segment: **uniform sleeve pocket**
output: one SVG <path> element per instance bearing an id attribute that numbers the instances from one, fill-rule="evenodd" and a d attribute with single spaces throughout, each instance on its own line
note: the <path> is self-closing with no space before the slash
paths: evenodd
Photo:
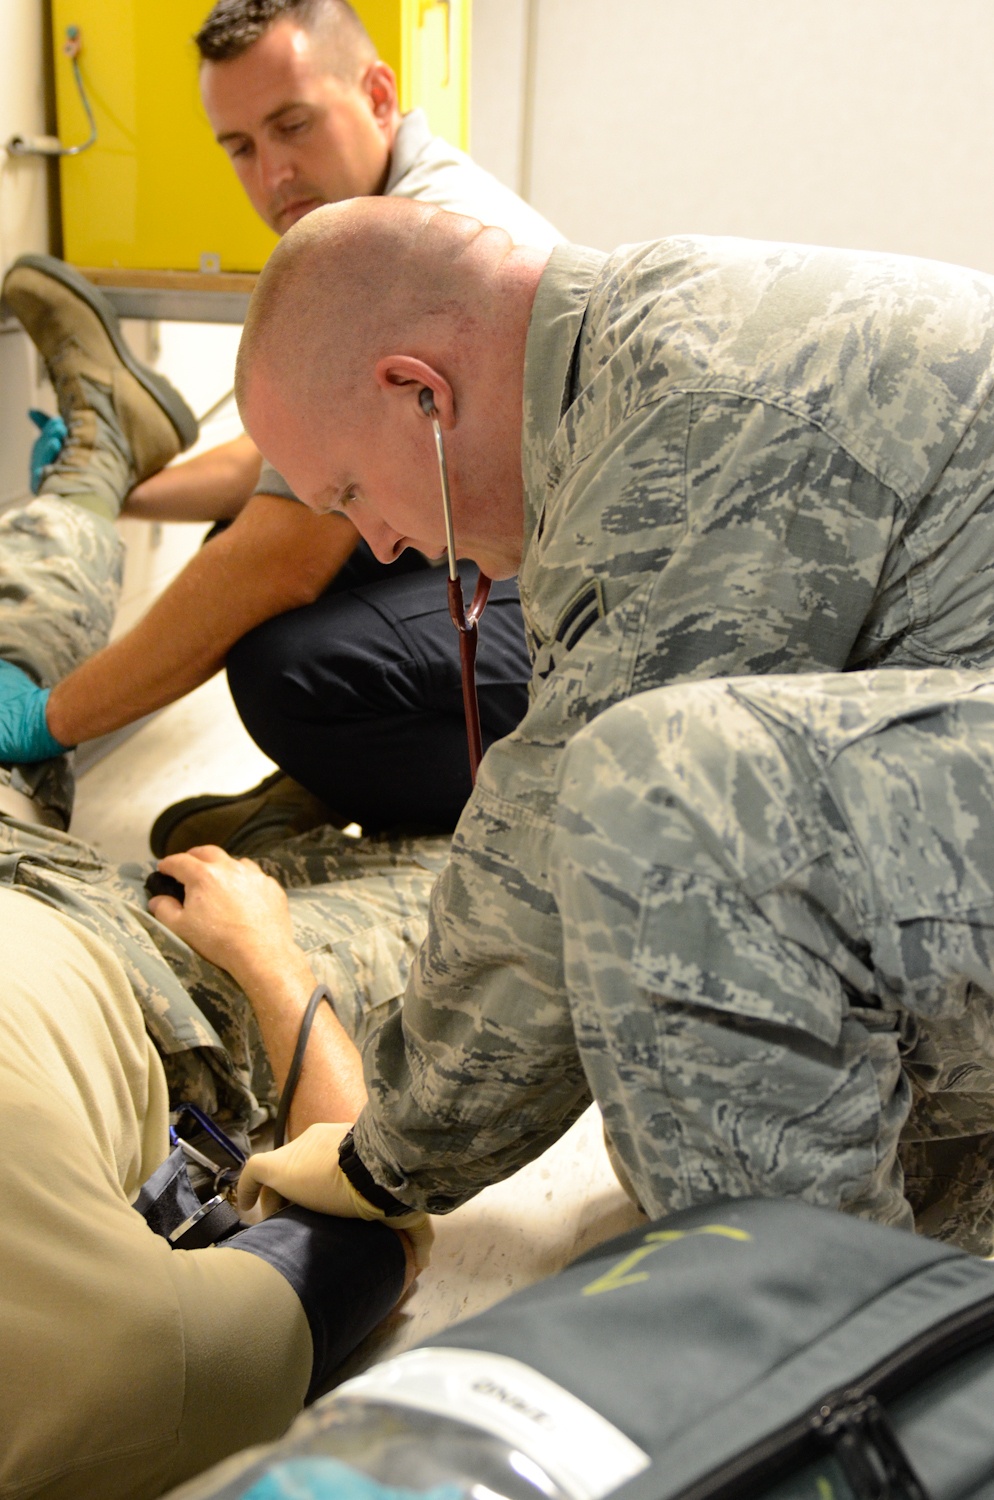
<path id="1" fill-rule="evenodd" d="M 782 936 L 756 903 L 742 893 L 739 887 L 687 872 L 657 870 L 643 883 L 632 963 L 634 982 L 644 989 L 688 1007 L 698 1007 L 748 1019 L 798 1029 L 830 1045 L 838 1042 L 846 1001 L 841 981 L 829 965 L 800 943 Z"/>

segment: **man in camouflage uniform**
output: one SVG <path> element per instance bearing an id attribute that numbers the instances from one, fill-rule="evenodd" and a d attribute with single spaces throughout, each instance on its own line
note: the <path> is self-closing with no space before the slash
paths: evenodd
<path id="1" fill-rule="evenodd" d="M 989 1163 L 994 1147 L 994 677 L 994 281 L 962 270 L 909 260 L 734 241 L 675 239 L 603 255 L 570 247 L 537 258 L 453 217 L 384 204 L 322 210 L 288 235 L 265 273 L 242 345 L 241 394 L 250 432 L 311 505 L 342 507 L 382 558 L 442 538 L 430 427 L 418 418 L 419 389 L 432 388 L 448 451 L 457 545 L 487 567 L 517 572 L 534 669 L 529 710 L 519 729 L 489 750 L 431 903 L 429 931 L 398 1014 L 365 1053 L 368 1102 L 335 1168 L 294 1144 L 249 1171 L 302 1199 L 342 1206 L 356 1189 L 388 1214 L 393 1201 L 444 1211 L 536 1155 L 595 1097 L 639 1201 L 653 1214 L 727 1193 L 793 1194 L 990 1249 L 994 1219 Z M 391 322 L 347 300 L 373 265 L 398 287 Z M 407 504 L 387 463 L 363 464 L 358 440 L 403 453 Z M 517 513 L 488 501 L 518 458 L 523 455 Z M 356 437 L 332 441 L 320 416 L 348 400 Z M 340 378 L 318 373 L 319 348 L 359 348 Z"/>

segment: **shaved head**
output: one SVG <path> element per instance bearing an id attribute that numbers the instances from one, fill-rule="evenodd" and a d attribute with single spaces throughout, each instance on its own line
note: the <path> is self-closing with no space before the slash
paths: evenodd
<path id="1" fill-rule="evenodd" d="M 331 206 L 311 213 L 286 235 L 265 266 L 251 301 L 236 364 L 236 394 L 242 404 L 253 367 L 263 367 L 287 399 L 306 400 L 324 395 L 333 403 L 355 399 L 361 389 L 360 372 L 396 348 L 430 350 L 438 354 L 471 337 L 494 293 L 489 262 L 511 245 L 503 231 L 485 230 L 477 221 L 404 200 L 369 200 Z M 488 241 L 481 255 L 479 241 Z"/>
<path id="2" fill-rule="evenodd" d="M 434 433 L 421 397 L 429 389 L 446 446 L 457 549 L 497 577 L 514 573 L 520 554 L 524 503 L 520 456 L 525 346 L 532 304 L 549 252 L 514 246 L 507 233 L 408 199 L 351 200 L 311 212 L 287 233 L 268 261 L 251 300 L 237 361 L 236 392 L 244 423 L 257 445 L 305 503 L 318 510 L 338 510 L 348 515 L 380 559 L 391 562 L 406 545 L 439 556 L 444 544 Z"/>

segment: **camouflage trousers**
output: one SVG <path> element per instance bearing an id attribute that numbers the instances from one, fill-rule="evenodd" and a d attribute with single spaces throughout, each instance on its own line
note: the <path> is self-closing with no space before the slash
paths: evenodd
<path id="1" fill-rule="evenodd" d="M 201 957 L 149 915 L 142 883 L 152 864 L 113 866 L 67 831 L 73 791 L 71 755 L 36 766 L 0 768 L 0 784 L 29 792 L 52 826 L 41 826 L 0 811 L 0 882 L 50 904 L 102 939 L 122 964 L 164 1064 L 173 1102 L 194 1101 L 238 1132 L 260 1123 L 273 1106 L 273 1082 L 248 1002 L 230 976 Z M 252 852 L 288 892 L 296 939 L 308 956 L 317 981 L 329 984 L 342 1025 L 360 1046 L 400 1001 L 411 961 L 424 935 L 429 890 L 447 857 L 448 839 L 356 840 L 328 827 Z M 45 686 L 55 682 L 106 642 L 115 611 L 121 571 L 121 545 L 114 526 L 81 507 L 45 495 L 0 517 L 0 657 L 15 662 Z M 53 1003 L 71 1003 L 71 997 L 53 996 Z"/>
<path id="2" fill-rule="evenodd" d="M 562 917 L 569 1002 L 579 1050 L 612 1143 L 644 1208 L 653 1216 L 721 1195 L 792 1196 L 929 1233 L 989 1255 L 994 1237 L 994 677 L 938 669 L 713 681 L 653 690 L 611 708 L 574 738 L 564 757 L 552 859 L 554 888 Z"/>

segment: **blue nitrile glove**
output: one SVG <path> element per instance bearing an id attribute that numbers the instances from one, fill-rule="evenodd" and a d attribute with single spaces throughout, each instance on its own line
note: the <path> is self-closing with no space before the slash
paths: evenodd
<path id="1" fill-rule="evenodd" d="M 68 429 L 61 416 L 51 416 L 37 409 L 29 409 L 29 417 L 41 431 L 33 446 L 30 459 L 30 486 L 33 494 L 38 495 L 43 478 L 43 471 L 58 458 L 68 435 Z"/>
<path id="2" fill-rule="evenodd" d="M 21 764 L 49 759 L 64 753 L 67 748 L 57 741 L 48 730 L 45 713 L 49 690 L 39 688 L 26 673 L 11 663 L 0 660 L 0 763 Z"/>

